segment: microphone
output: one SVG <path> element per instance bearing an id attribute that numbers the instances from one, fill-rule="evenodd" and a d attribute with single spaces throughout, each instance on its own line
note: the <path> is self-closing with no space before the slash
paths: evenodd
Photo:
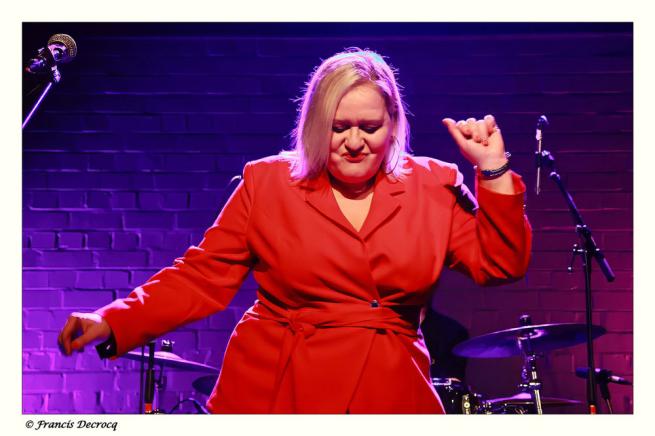
<path id="1" fill-rule="evenodd" d="M 39 49 L 37 55 L 29 61 L 26 71 L 33 74 L 37 73 L 46 72 L 57 65 L 70 62 L 77 55 L 77 46 L 73 38 L 66 34 L 54 34 L 48 41 L 47 46 Z"/>
<path id="2" fill-rule="evenodd" d="M 539 195 L 540 191 L 541 165 L 542 142 L 543 136 L 542 131 L 549 124 L 546 115 L 541 115 L 538 120 L 537 123 L 535 139 L 537 140 L 537 150 L 536 154 L 537 160 L 537 170 L 535 190 L 536 195 Z"/>
<path id="3" fill-rule="evenodd" d="M 611 371 L 606 369 L 596 368 L 595 371 L 595 375 L 598 382 L 605 383 L 614 383 L 624 385 L 632 385 L 632 382 L 622 377 L 613 375 Z M 589 369 L 584 367 L 578 367 L 575 372 L 578 377 L 583 378 L 588 378 Z"/>

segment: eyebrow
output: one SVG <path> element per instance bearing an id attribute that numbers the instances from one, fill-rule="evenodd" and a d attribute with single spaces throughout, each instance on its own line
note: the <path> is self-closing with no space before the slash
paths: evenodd
<path id="1" fill-rule="evenodd" d="M 384 119 L 380 120 L 381 119 L 361 119 L 363 120 L 359 120 L 360 125 L 362 123 L 375 124 L 377 123 L 382 124 L 384 123 Z M 335 119 L 334 118 L 333 123 L 337 123 L 341 124 L 348 123 L 350 122 L 347 120 Z"/>

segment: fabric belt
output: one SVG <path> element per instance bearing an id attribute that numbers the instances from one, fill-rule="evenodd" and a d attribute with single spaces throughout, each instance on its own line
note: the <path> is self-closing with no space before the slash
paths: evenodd
<path id="1" fill-rule="evenodd" d="M 356 327 L 388 331 L 418 339 L 418 314 L 421 306 L 399 306 L 394 308 L 366 303 L 330 303 L 324 308 L 305 307 L 297 309 L 284 308 L 265 297 L 265 294 L 259 293 L 257 302 L 245 313 L 257 319 L 273 321 L 286 326 L 290 334 L 285 335 L 277 367 L 272 401 L 270 407 L 270 412 L 274 408 L 282 380 L 291 360 L 292 355 L 300 343 L 314 334 L 318 328 Z"/>

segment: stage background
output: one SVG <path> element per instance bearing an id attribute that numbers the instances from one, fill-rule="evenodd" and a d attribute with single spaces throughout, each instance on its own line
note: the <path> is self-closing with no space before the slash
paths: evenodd
<path id="1" fill-rule="evenodd" d="M 633 145 L 633 41 L 631 24 L 573 23 L 253 23 L 212 24 L 136 23 L 23 23 L 23 64 L 55 33 L 69 33 L 78 42 L 79 57 L 61 68 L 63 78 L 47 98 L 23 135 L 23 413 L 135 413 L 138 409 L 139 364 L 126 360 L 100 361 L 92 348 L 69 358 L 59 354 L 55 340 L 70 311 L 89 311 L 125 295 L 198 241 L 218 214 L 228 181 L 248 162 L 287 148 L 296 116 L 295 102 L 309 74 L 320 61 L 350 45 L 377 50 L 397 69 L 409 109 L 414 153 L 457 163 L 470 186 L 473 172 L 439 121 L 444 117 L 463 118 L 494 113 L 502 130 L 515 169 L 528 184 L 527 211 L 534 230 L 533 258 L 526 278 L 512 285 L 483 289 L 457 273 L 444 273 L 432 304 L 437 311 L 467 329 L 470 337 L 516 326 L 519 315 L 529 313 L 535 323 L 584 322 L 584 279 L 580 270 L 568 275 L 572 244 L 577 241 L 565 203 L 553 184 L 545 178 L 541 196 L 534 196 L 534 128 L 538 116 L 545 113 L 551 121 L 545 146 L 554 153 L 564 180 L 616 272 L 616 281 L 610 284 L 594 271 L 594 320 L 609 332 L 595 342 L 597 365 L 631 379 L 633 368 L 632 299 Z M 248 279 L 227 310 L 164 336 L 175 341 L 174 351 L 185 358 L 219 367 L 233 325 L 255 299 L 256 282 Z M 585 400 L 585 382 L 572 373 L 586 362 L 583 345 L 551 352 L 539 361 L 545 395 Z M 517 391 L 520 359 L 469 360 L 466 382 L 486 397 L 509 396 Z M 168 385 L 160 406 L 167 411 L 179 400 L 193 396 L 203 403 L 206 398 L 192 389 L 191 381 L 202 374 L 167 371 Z M 633 413 L 631 387 L 611 385 L 615 413 Z M 36 97 L 34 77 L 24 76 L 24 111 Z M 552 409 L 556 413 L 582 413 L 583 407 Z M 180 410 L 194 411 L 187 402 Z"/>

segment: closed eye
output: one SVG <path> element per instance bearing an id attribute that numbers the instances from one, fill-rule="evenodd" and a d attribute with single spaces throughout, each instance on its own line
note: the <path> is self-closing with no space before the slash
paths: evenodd
<path id="1" fill-rule="evenodd" d="M 381 126 L 365 126 L 360 128 L 367 133 L 371 134 L 376 132 Z M 333 126 L 332 128 L 333 132 L 337 133 L 341 133 L 348 129 L 350 127 L 338 126 Z"/>

